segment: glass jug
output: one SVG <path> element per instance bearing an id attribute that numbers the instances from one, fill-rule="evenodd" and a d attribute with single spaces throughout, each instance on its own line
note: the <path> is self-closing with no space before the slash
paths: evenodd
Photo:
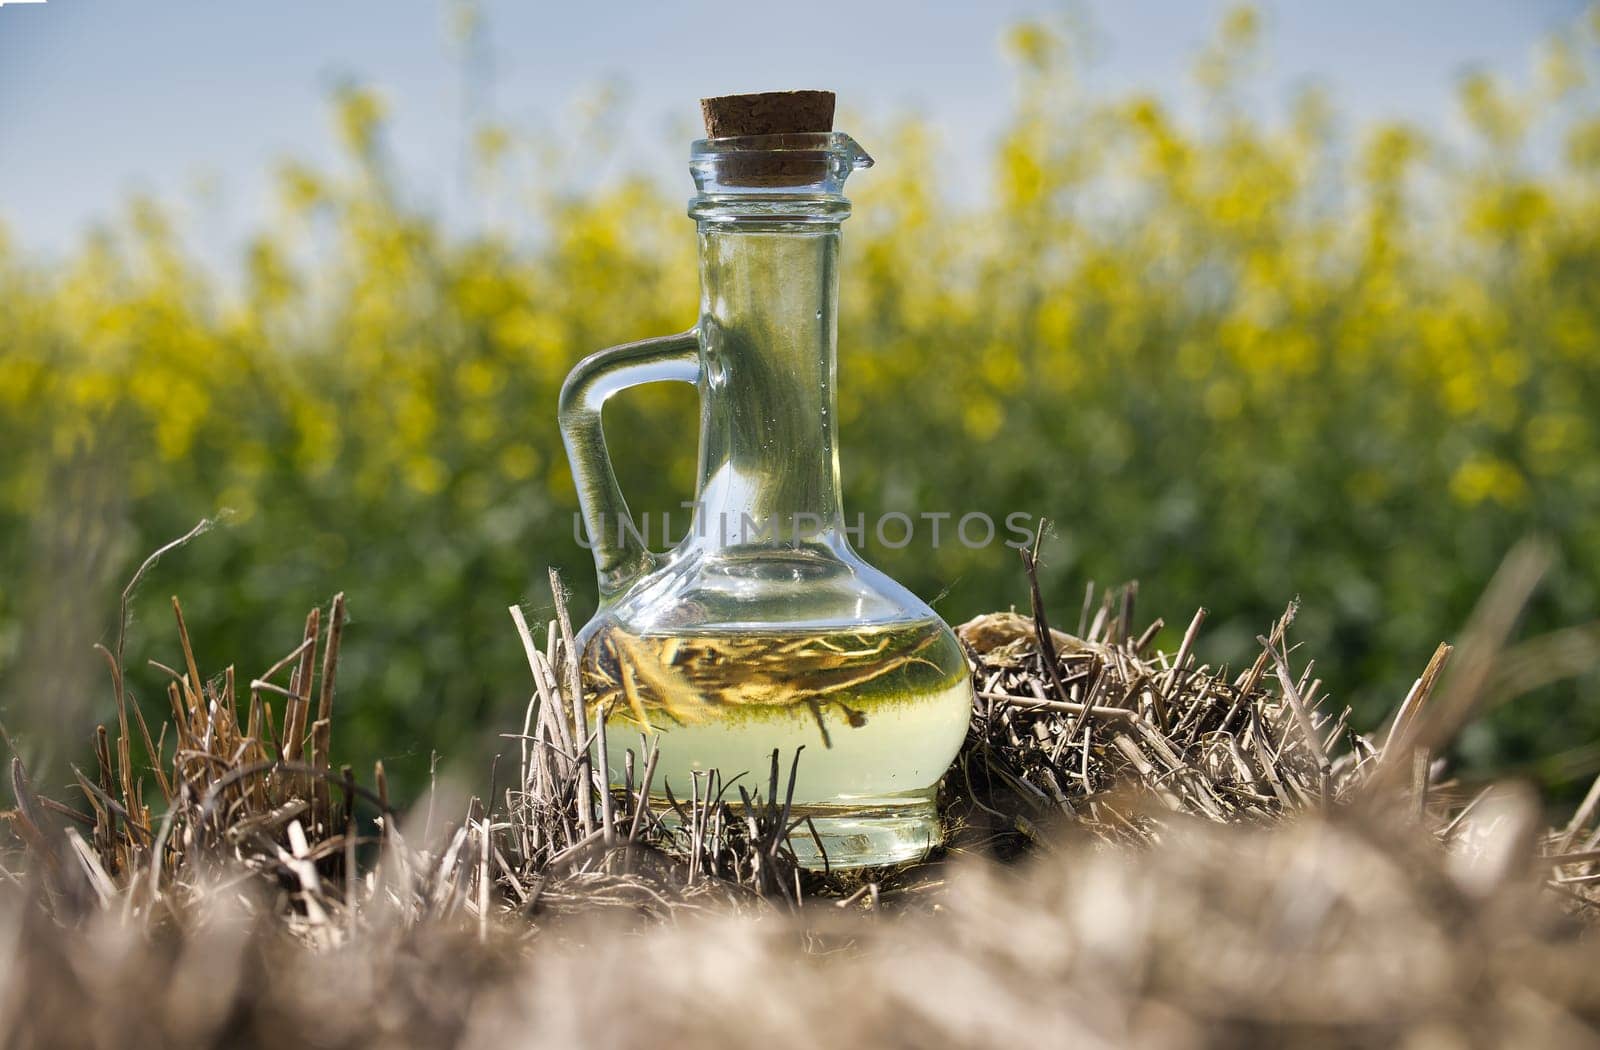
<path id="1" fill-rule="evenodd" d="M 786 776 L 796 749 L 803 746 L 793 789 L 793 817 L 810 817 L 790 834 L 790 844 L 805 866 L 843 868 L 898 862 L 924 855 L 940 838 L 934 790 L 963 742 L 973 696 L 965 654 L 953 633 L 925 603 L 861 559 L 845 536 L 835 435 L 836 312 L 840 225 L 851 210 L 842 183 L 873 161 L 849 136 L 835 132 L 708 139 L 693 143 L 690 166 L 698 191 L 688 209 L 699 230 L 700 322 L 688 332 L 605 349 L 577 364 L 561 391 L 560 422 L 597 568 L 600 608 L 577 637 L 590 718 L 605 718 L 610 782 L 622 784 L 627 752 L 634 752 L 637 778 L 650 743 L 659 747 L 651 794 L 688 799 L 697 771 L 712 770 L 764 794 L 775 748 Z M 606 398 L 633 385 L 666 380 L 697 383 L 701 408 L 698 486 L 692 522 L 683 541 L 663 556 L 648 552 L 628 513 L 608 459 L 600 416 Z"/>

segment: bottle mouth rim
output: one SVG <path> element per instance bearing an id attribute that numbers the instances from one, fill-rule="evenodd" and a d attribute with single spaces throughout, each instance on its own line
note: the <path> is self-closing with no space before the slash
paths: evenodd
<path id="1" fill-rule="evenodd" d="M 845 170 L 859 170 L 873 166 L 874 160 L 851 136 L 842 132 L 815 132 L 811 133 L 789 133 L 698 139 L 691 144 L 691 161 L 712 161 L 724 157 L 750 157 L 754 154 L 772 154 L 784 159 L 828 161 L 843 161 Z"/>
<path id="2" fill-rule="evenodd" d="M 812 200 L 828 206 L 815 217 L 838 219 L 836 204 L 848 205 L 843 193 L 846 180 L 854 171 L 872 166 L 873 160 L 853 138 L 842 132 L 790 133 L 703 139 L 693 142 L 689 166 L 697 191 L 690 212 L 698 218 L 731 217 L 737 214 L 739 202 L 778 197 L 797 202 Z"/>

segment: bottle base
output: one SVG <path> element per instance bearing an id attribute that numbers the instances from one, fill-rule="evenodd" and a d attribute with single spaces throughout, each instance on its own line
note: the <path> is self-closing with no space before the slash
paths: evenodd
<path id="1" fill-rule="evenodd" d="M 791 820 L 806 818 L 790 835 L 789 844 L 803 869 L 835 871 L 900 864 L 923 859 L 943 841 L 942 824 L 933 798 L 909 800 L 876 800 L 870 805 L 795 807 Z"/>
<path id="2" fill-rule="evenodd" d="M 932 792 L 925 795 L 901 795 L 860 800 L 847 804 L 817 805 L 794 805 L 789 813 L 792 830 L 787 841 L 800 866 L 806 870 L 834 872 L 907 863 L 923 859 L 943 841 L 942 824 Z M 661 817 L 664 826 L 681 830 L 681 823 L 669 809 Z M 661 813 L 668 803 L 652 798 Z"/>

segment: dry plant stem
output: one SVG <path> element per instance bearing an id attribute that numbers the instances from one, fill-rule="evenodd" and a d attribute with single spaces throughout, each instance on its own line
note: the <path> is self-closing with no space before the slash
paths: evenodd
<path id="1" fill-rule="evenodd" d="M 197 716 L 204 707 L 201 695 L 202 683 L 198 671 L 188 632 L 184 621 L 180 603 L 175 595 L 171 600 L 175 617 L 187 675 L 183 683 L 184 692 L 189 704 L 191 715 Z"/>
<path id="2" fill-rule="evenodd" d="M 1498 661 L 1484 702 L 1493 705 L 1555 682 L 1584 675 L 1600 664 L 1600 621 L 1557 630 L 1520 643 L 1504 651 Z"/>
<path id="3" fill-rule="evenodd" d="M 1399 738 L 1411 735 L 1417 714 L 1427 702 L 1433 691 L 1452 651 L 1452 647 L 1441 642 L 1423 673 L 1415 682 L 1397 712 L 1380 754 L 1380 759 L 1387 759 L 1390 753 L 1399 754 L 1398 744 L 1391 753 L 1391 745 Z"/>
<path id="4" fill-rule="evenodd" d="M 579 812 L 581 824 L 586 837 L 593 832 L 592 779 L 592 751 L 581 684 L 579 664 L 581 656 L 576 650 L 574 635 L 566 607 L 566 593 L 558 572 L 552 568 L 549 572 L 549 579 L 560 626 L 572 719 L 580 749 L 577 753 L 579 772 L 578 782 L 581 793 Z M 609 796 L 609 790 L 601 789 L 602 796 Z M 604 769 L 604 759 L 600 768 Z"/>
<path id="5" fill-rule="evenodd" d="M 1022 708 L 1058 711 L 1081 716 L 1087 713 L 1095 717 L 1119 720 L 1138 721 L 1141 717 L 1138 712 L 1130 709 L 1104 706 L 1090 708 L 1083 704 L 1064 701 L 1055 701 L 1033 697 L 1018 697 L 1004 693 L 980 690 L 977 695 L 982 699 L 1014 705 Z"/>
<path id="6" fill-rule="evenodd" d="M 288 692 L 284 720 L 283 756 L 286 761 L 295 762 L 301 759 L 309 707 L 308 683 L 315 665 L 316 647 L 320 629 L 320 610 L 313 608 L 309 613 L 305 625 L 303 646 L 299 663 L 292 675 Z M 258 683 L 265 689 L 265 683 Z"/>
<path id="7" fill-rule="evenodd" d="M 301 644 L 282 657 L 265 672 L 258 676 L 257 681 L 269 681 L 285 668 L 293 664 L 298 664 L 302 657 L 316 642 L 316 636 L 304 637 Z"/>
<path id="8" fill-rule="evenodd" d="M 1570 849 L 1573 840 L 1582 829 L 1590 825 L 1600 807 L 1600 776 L 1597 776 L 1568 823 L 1563 829 L 1557 843 L 1557 852 L 1564 852 Z"/>
<path id="9" fill-rule="evenodd" d="M 1408 755 L 1418 748 L 1435 753 L 1449 742 L 1471 718 L 1493 676 L 1498 657 L 1540 579 L 1548 568 L 1552 555 L 1543 542 L 1523 540 L 1507 555 L 1479 602 L 1458 647 L 1463 655 L 1454 660 L 1449 674 L 1443 677 L 1436 702 L 1422 707 L 1391 735 L 1384 751 L 1394 750 L 1397 755 Z M 1382 765 L 1370 783 L 1374 793 L 1393 785 L 1401 770 L 1409 773 L 1409 762 L 1396 761 Z"/>
<path id="10" fill-rule="evenodd" d="M 508 608 L 522 644 L 535 685 L 525 714 L 522 745 L 522 783 L 527 786 L 531 776 L 529 736 L 530 729 L 537 724 L 541 730 L 544 725 L 544 711 L 549 705 L 543 702 L 547 690 L 543 665 L 546 657 L 537 649 L 520 606 L 513 605 Z"/>
<path id="11" fill-rule="evenodd" d="M 1308 707 L 1301 695 L 1301 688 L 1295 682 L 1285 654 L 1281 648 L 1281 641 L 1276 647 L 1267 638 L 1258 636 L 1258 642 L 1266 648 L 1273 663 L 1284 695 L 1291 708 L 1304 740 L 1318 768 L 1321 803 L 1326 806 L 1329 801 L 1329 778 L 1331 766 L 1322 748 L 1319 734 L 1311 719 Z"/>
<path id="12" fill-rule="evenodd" d="M 659 751 L 657 743 L 652 742 L 647 757 L 643 776 L 634 799 L 635 809 L 631 822 L 627 841 L 631 844 L 638 839 L 642 824 L 649 810 L 650 789 L 653 782 Z"/>
<path id="13" fill-rule="evenodd" d="M 1056 698 L 1065 701 L 1068 694 L 1058 674 L 1058 658 L 1046 616 L 1037 576 L 1037 552 L 1047 523 L 1041 519 L 1037 529 L 1033 548 L 1019 550 L 1029 582 L 1031 607 L 1034 621 L 1036 641 L 1043 655 L 1043 662 L 1055 690 Z M 1087 718 L 1090 709 L 1086 704 L 1081 717 Z"/>
<path id="14" fill-rule="evenodd" d="M 343 622 L 345 615 L 345 595 L 341 592 L 334 596 L 330 612 L 328 638 L 323 663 L 317 713 L 317 721 L 325 721 L 331 719 L 335 689 L 335 673 L 338 661 Z"/>
<path id="15" fill-rule="evenodd" d="M 1177 654 L 1170 670 L 1163 681 L 1161 691 L 1166 694 L 1172 693 L 1179 676 L 1186 666 L 1193 649 L 1195 640 L 1206 618 L 1207 610 L 1202 607 L 1196 611 L 1184 635 Z M 1135 645 L 1135 652 L 1142 651 L 1146 644 L 1146 640 L 1142 635 L 1139 643 Z M 1159 626 L 1160 620 L 1151 625 L 1153 630 Z"/>
<path id="16" fill-rule="evenodd" d="M 331 721 L 319 720 L 312 726 L 312 769 L 318 774 L 326 774 L 329 768 L 331 739 Z M 330 807 L 331 802 L 326 777 L 319 775 L 313 785 L 313 800 L 312 819 L 313 827 L 318 829 L 327 828 L 331 816 Z"/>
<path id="17" fill-rule="evenodd" d="M 210 529 L 215 522 L 210 519 L 202 519 L 186 533 L 162 546 L 148 556 L 135 572 L 121 593 L 119 611 L 118 630 L 114 663 L 118 669 L 117 680 L 121 679 L 121 669 L 125 666 L 124 657 L 127 630 L 130 620 L 130 605 L 132 597 L 142 579 L 164 555 L 180 548 Z"/>

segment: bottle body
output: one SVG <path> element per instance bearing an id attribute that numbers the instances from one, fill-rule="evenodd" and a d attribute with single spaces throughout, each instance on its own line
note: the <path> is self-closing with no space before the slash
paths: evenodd
<path id="1" fill-rule="evenodd" d="M 584 687 L 592 719 L 606 719 L 608 777 L 621 786 L 631 765 L 638 778 L 651 748 L 658 750 L 651 795 L 683 801 L 706 792 L 708 771 L 765 794 L 774 751 L 779 757 L 781 791 L 792 792 L 794 819 L 811 818 L 791 836 L 791 846 L 807 866 L 841 868 L 894 863 L 921 856 L 939 841 L 935 791 L 965 737 L 972 703 L 968 661 L 952 631 L 917 599 L 874 570 L 800 552 L 781 557 L 700 558 L 679 552 L 690 565 L 669 562 L 639 588 L 637 603 L 626 599 L 596 616 L 580 633 Z M 762 596 L 735 619 L 705 618 L 700 612 L 752 604 L 727 601 L 730 589 Z"/>

